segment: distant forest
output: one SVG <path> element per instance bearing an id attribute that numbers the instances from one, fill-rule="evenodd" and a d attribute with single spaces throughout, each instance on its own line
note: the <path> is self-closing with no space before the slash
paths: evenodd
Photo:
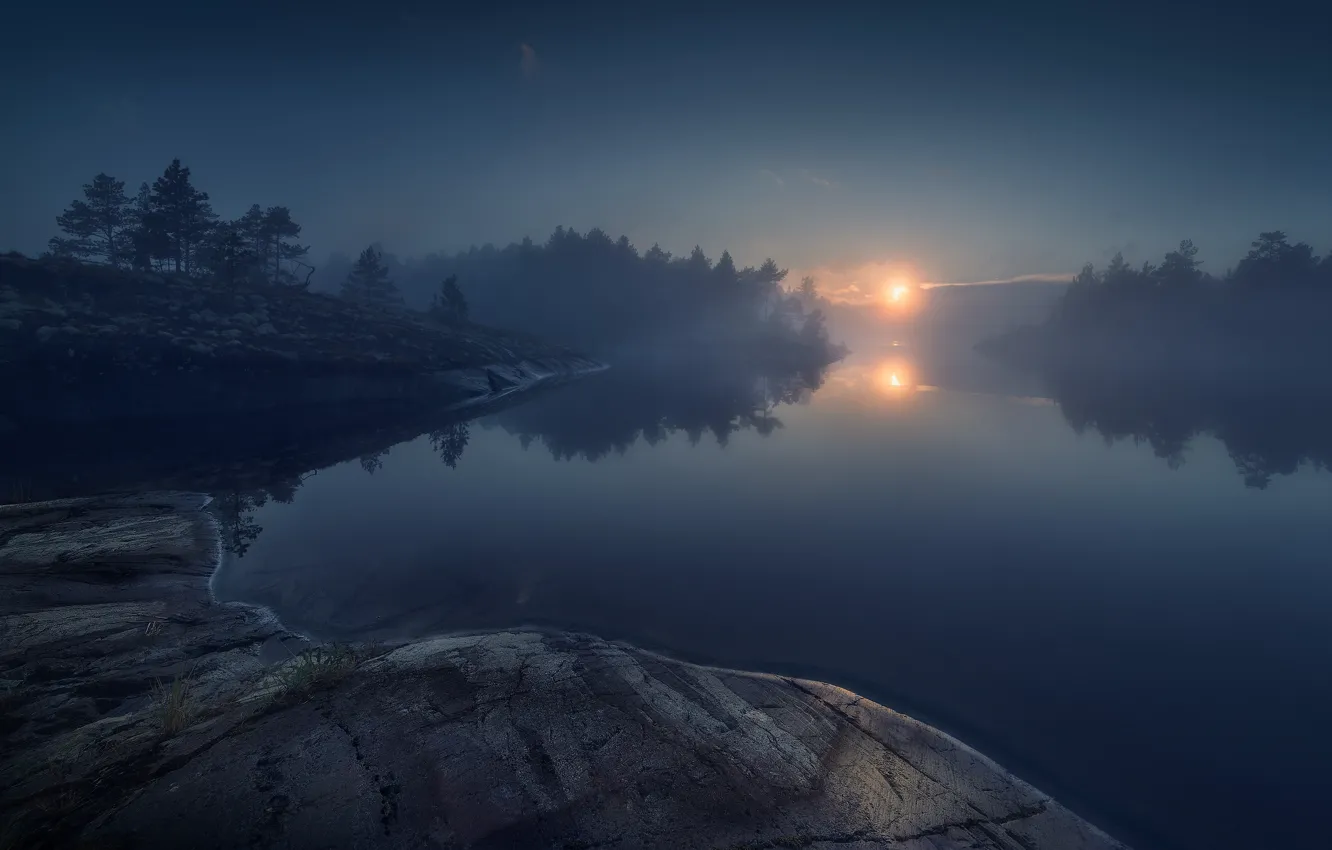
<path id="1" fill-rule="evenodd" d="M 796 293 L 781 287 L 787 273 L 770 259 L 757 267 L 738 267 L 726 251 L 714 263 L 697 247 L 686 257 L 675 258 L 656 245 L 641 254 L 624 236 L 616 240 L 597 228 L 583 234 L 559 226 L 542 245 L 527 239 L 500 249 L 490 245 L 451 255 L 434 255 L 405 264 L 372 243 L 353 258 L 336 254 L 317 271 L 308 261 L 309 247 L 299 243 L 301 228 L 287 207 L 253 205 L 238 219 L 224 220 L 213 210 L 209 194 L 193 186 L 190 170 L 175 159 L 152 184 L 144 182 L 133 199 L 126 194 L 124 182 L 104 173 L 96 175 L 56 221 L 62 234 L 50 240 L 47 255 L 162 273 L 281 286 L 313 286 L 377 309 L 418 310 L 445 322 L 473 321 L 533 334 L 623 363 L 666 350 L 710 347 L 720 354 L 770 357 L 789 362 L 792 368 L 826 364 L 840 355 L 828 340 L 824 316 L 810 280 Z"/>
<path id="2" fill-rule="evenodd" d="M 1205 272 L 1193 242 L 1185 240 L 1158 265 L 1131 266 L 1118 253 L 1102 271 L 1088 264 L 1072 282 L 1042 327 L 1018 330 L 979 347 L 1039 374 L 1070 425 L 1079 432 L 1093 430 L 1109 441 L 1128 439 L 1150 445 L 1156 455 L 1175 468 L 1183 464 L 1192 439 L 1209 433 L 1223 444 L 1248 487 L 1266 488 L 1274 476 L 1292 474 L 1304 465 L 1332 470 L 1332 332 L 1332 253 L 1320 259 L 1307 243 L 1291 243 L 1283 231 L 1262 232 L 1237 266 L 1218 276 Z"/>
<path id="3" fill-rule="evenodd" d="M 656 245 L 641 254 L 624 236 L 614 239 L 598 228 L 584 234 L 559 226 L 543 244 L 526 239 L 501 248 L 489 245 L 450 255 L 435 254 L 408 263 L 384 254 L 384 264 L 409 306 L 427 308 L 442 279 L 458 280 L 474 321 L 531 333 L 623 363 L 665 348 L 712 344 L 791 343 L 804 363 L 811 357 L 826 362 L 836 356 L 828 344 L 824 315 L 810 281 L 793 293 L 781 287 L 787 273 L 770 259 L 758 267 L 738 268 L 727 251 L 714 262 L 697 246 L 688 256 L 674 257 Z M 315 287 L 332 290 L 354 264 L 348 257 L 334 255 L 315 277 Z"/>
<path id="4" fill-rule="evenodd" d="M 1264 347 L 1297 353 L 1311 345 L 1332 353 L 1332 336 L 1326 333 L 1328 313 L 1332 311 L 1332 252 L 1320 259 L 1308 243 L 1291 243 L 1283 231 L 1262 232 L 1236 267 L 1217 277 L 1204 270 L 1194 243 L 1186 239 L 1158 265 L 1147 263 L 1134 268 L 1119 253 L 1099 272 L 1090 263 L 1076 276 L 1046 324 L 1069 339 L 1117 337 L 1165 351 L 1183 344 L 1246 345 L 1261 341 Z"/>

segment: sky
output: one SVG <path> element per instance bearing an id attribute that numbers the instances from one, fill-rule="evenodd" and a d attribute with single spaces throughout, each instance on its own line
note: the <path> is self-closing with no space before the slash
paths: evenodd
<path id="1" fill-rule="evenodd" d="M 378 242 L 403 257 L 546 236 L 558 225 L 627 235 L 636 246 L 686 253 L 697 243 L 713 258 L 728 249 L 741 265 L 774 257 L 782 266 L 846 288 L 896 268 L 930 283 L 1061 277 L 1120 251 L 1140 263 L 1191 237 L 1214 273 L 1236 262 L 1259 231 L 1280 228 L 1323 253 L 1332 249 L 1332 108 L 1332 14 L 1313 2 L 862 3 L 476 4 L 473 11 L 421 0 L 303 3 L 274 0 L 104 3 L 49 0 L 6 10 L 8 28 L 21 33 L 0 56 L 0 89 L 8 119 L 0 124 L 0 248 L 38 253 L 55 231 L 54 217 L 99 170 L 125 180 L 130 193 L 179 156 L 225 218 L 253 204 L 289 206 L 316 258 Z"/>

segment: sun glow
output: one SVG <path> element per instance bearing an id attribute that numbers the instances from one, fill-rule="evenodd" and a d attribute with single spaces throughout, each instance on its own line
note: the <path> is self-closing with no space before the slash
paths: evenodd
<path id="1" fill-rule="evenodd" d="M 879 364 L 874 372 L 874 384 L 878 391 L 884 395 L 896 397 L 911 394 L 915 389 L 915 380 L 909 364 L 900 358 L 893 358 Z"/>
<path id="2" fill-rule="evenodd" d="M 898 274 L 891 278 L 883 291 L 885 302 L 888 308 L 896 313 L 904 313 L 913 312 L 915 305 L 917 288 L 911 277 L 904 274 Z"/>

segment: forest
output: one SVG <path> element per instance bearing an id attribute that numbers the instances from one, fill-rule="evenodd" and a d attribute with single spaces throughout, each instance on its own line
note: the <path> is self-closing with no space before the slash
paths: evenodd
<path id="1" fill-rule="evenodd" d="M 1216 276 L 1204 270 L 1195 245 L 1186 239 L 1159 264 L 1131 265 L 1118 253 L 1102 271 L 1086 265 L 1058 301 L 1045 324 L 982 343 L 981 349 L 1038 374 L 1068 423 L 1078 432 L 1093 431 L 1108 441 L 1124 439 L 1147 445 L 1173 469 L 1184 464 L 1193 439 L 1208 434 L 1221 442 L 1248 487 L 1265 489 L 1276 475 L 1289 475 L 1304 465 L 1332 469 L 1332 378 L 1325 367 L 1332 362 L 1332 335 L 1326 332 L 1332 313 L 1332 253 L 1320 258 L 1307 243 L 1291 243 L 1284 231 L 1261 232 L 1235 267 Z"/>
<path id="2" fill-rule="evenodd" d="M 134 198 L 126 195 L 125 182 L 101 172 L 55 220 L 62 234 L 51 239 L 46 256 L 194 277 L 318 289 L 382 310 L 414 310 L 444 322 L 476 322 L 540 336 L 619 363 L 658 358 L 671 351 L 707 349 L 719 356 L 756 356 L 797 369 L 825 365 L 842 354 L 828 339 L 824 316 L 809 284 L 794 292 L 782 287 L 787 273 L 770 258 L 757 267 L 738 267 L 727 251 L 714 262 L 697 246 L 688 256 L 674 257 L 656 245 L 641 254 L 624 236 L 616 240 L 598 228 L 584 234 L 559 226 L 543 244 L 527 238 L 499 249 L 491 244 L 450 255 L 432 254 L 419 261 L 400 261 L 374 242 L 350 256 L 336 253 L 319 270 L 308 262 L 309 246 L 300 244 L 301 228 L 287 207 L 251 205 L 238 219 L 224 219 L 214 211 L 209 194 L 193 186 L 190 169 L 174 159 L 153 183 L 143 182 Z"/>
<path id="3" fill-rule="evenodd" d="M 622 365 L 666 351 L 701 345 L 790 357 L 800 365 L 830 362 L 840 355 L 828 341 L 825 316 L 808 288 L 789 291 L 782 286 L 787 273 L 770 259 L 757 267 L 738 267 L 727 251 L 713 262 L 698 246 L 688 255 L 676 258 L 656 245 L 641 253 L 623 236 L 616 239 L 596 228 L 584 233 L 558 226 L 543 244 L 528 238 L 500 248 L 490 244 L 450 255 L 436 254 L 408 262 L 383 253 L 381 263 L 408 305 L 426 310 L 438 296 L 439 280 L 458 280 L 474 321 L 539 335 Z M 314 286 L 333 291 L 361 261 L 334 255 L 315 277 Z"/>
<path id="4" fill-rule="evenodd" d="M 1118 253 L 1102 271 L 1088 263 L 1072 282 L 1045 325 L 1046 337 L 1061 342 L 1060 354 L 1076 356 L 1078 348 L 1106 341 L 1124 343 L 1137 352 L 1174 361 L 1190 358 L 1202 368 L 1209 359 L 1230 369 L 1234 354 L 1251 361 L 1258 352 L 1269 361 L 1280 358 L 1290 368 L 1315 356 L 1332 355 L 1332 336 L 1326 333 L 1326 320 L 1332 309 L 1332 252 L 1320 259 L 1308 243 L 1292 243 L 1283 231 L 1262 232 L 1236 266 L 1217 276 L 1205 271 L 1193 241 L 1185 240 L 1158 265 L 1148 262 L 1135 268 Z"/>

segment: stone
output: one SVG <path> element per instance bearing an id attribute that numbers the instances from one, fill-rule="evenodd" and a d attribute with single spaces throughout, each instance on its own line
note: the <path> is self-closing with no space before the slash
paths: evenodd
<path id="1" fill-rule="evenodd" d="M 266 336 L 275 335 L 277 332 L 276 328 L 270 323 L 264 323 L 255 328 L 256 333 L 261 336 Z"/>
<path id="2" fill-rule="evenodd" d="M 56 327 L 49 326 L 43 326 L 36 331 L 36 336 L 39 341 L 44 343 L 48 341 L 58 332 Z"/>
<path id="3" fill-rule="evenodd" d="M 0 665 L 5 672 L 0 815 L 17 825 L 16 846 L 237 847 L 380 847 L 887 848 L 924 850 L 1123 850 L 1120 844 L 982 755 L 924 724 L 837 687 L 807 680 L 693 665 L 588 635 L 524 630 L 440 637 L 392 646 L 309 647 L 260 610 L 211 602 L 206 586 L 217 557 L 218 528 L 196 493 L 156 493 L 0 507 L 0 592 Z M 158 680 L 185 682 L 192 709 L 182 728 L 166 731 L 151 685 Z"/>
<path id="4" fill-rule="evenodd" d="M 253 328 L 259 323 L 255 316 L 249 313 L 237 313 L 231 317 L 231 323 L 244 327 Z"/>

